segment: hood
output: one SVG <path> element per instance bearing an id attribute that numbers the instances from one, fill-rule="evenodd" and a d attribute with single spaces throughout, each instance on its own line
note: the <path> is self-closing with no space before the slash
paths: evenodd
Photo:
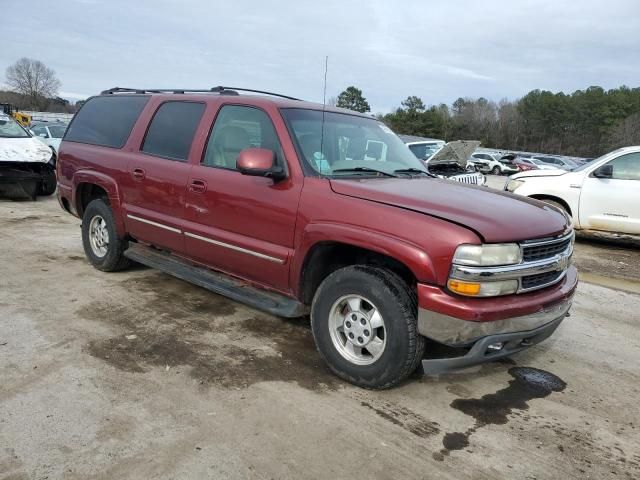
<path id="1" fill-rule="evenodd" d="M 451 142 L 444 145 L 427 160 L 427 165 L 431 166 L 445 163 L 449 163 L 453 161 L 459 164 L 463 169 L 467 167 L 467 162 L 473 152 L 477 149 L 481 142 L 477 141 L 460 140 Z"/>
<path id="2" fill-rule="evenodd" d="M 511 178 L 515 178 L 536 177 L 551 177 L 564 175 L 570 172 L 564 170 L 551 167 L 551 169 L 540 169 L 524 171 L 511 176 Z"/>
<path id="3" fill-rule="evenodd" d="M 484 241 L 490 243 L 509 242 L 560 235 L 569 227 L 568 219 L 552 207 L 544 203 L 523 197 L 519 197 L 500 191 L 432 178 L 390 179 L 331 180 L 332 190 L 338 194 L 398 207 L 450 221 L 475 231 Z"/>
<path id="4" fill-rule="evenodd" d="M 50 148 L 40 141 L 32 137 L 18 138 L 6 138 L 0 137 L 0 162 L 37 162 L 46 163 L 51 159 L 52 153 Z"/>

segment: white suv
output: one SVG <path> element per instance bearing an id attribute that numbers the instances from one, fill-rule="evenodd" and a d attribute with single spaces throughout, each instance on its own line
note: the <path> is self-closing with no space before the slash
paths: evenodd
<path id="1" fill-rule="evenodd" d="M 623 234 L 640 235 L 640 146 L 620 148 L 569 172 L 562 170 L 532 170 L 512 175 L 505 184 L 504 190 L 517 194 L 545 201 L 562 209 L 571 215 L 576 229 L 602 231 Z"/>
<path id="2" fill-rule="evenodd" d="M 494 175 L 507 174 L 518 172 L 518 168 L 516 167 L 500 161 L 502 154 L 496 153 L 475 152 L 471 156 L 470 161 L 479 166 L 480 171 L 486 173 L 490 173 Z"/>

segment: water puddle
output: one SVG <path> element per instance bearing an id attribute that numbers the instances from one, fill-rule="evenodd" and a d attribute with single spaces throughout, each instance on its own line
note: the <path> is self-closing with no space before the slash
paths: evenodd
<path id="1" fill-rule="evenodd" d="M 469 437 L 479 429 L 485 426 L 493 424 L 507 424 L 510 414 L 515 410 L 528 410 L 528 402 L 533 399 L 545 398 L 554 392 L 562 392 L 566 387 L 566 383 L 555 375 L 540 369 L 525 367 L 512 367 L 508 372 L 513 378 L 506 387 L 494 393 L 487 394 L 478 399 L 470 398 L 458 398 L 451 403 L 452 407 L 475 419 L 475 424 L 464 432 L 449 432 L 443 438 L 443 449 L 433 455 L 434 459 L 441 461 L 453 450 L 461 450 L 469 446 Z"/>

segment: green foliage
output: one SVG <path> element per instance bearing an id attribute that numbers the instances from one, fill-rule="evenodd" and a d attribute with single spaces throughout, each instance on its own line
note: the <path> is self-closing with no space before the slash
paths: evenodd
<path id="1" fill-rule="evenodd" d="M 348 109 L 363 113 L 370 111 L 370 107 L 361 90 L 353 86 L 349 86 L 348 88 L 339 94 L 335 106 Z"/>
<path id="2" fill-rule="evenodd" d="M 606 91 L 600 87 L 591 87 L 568 94 L 533 90 L 517 101 L 503 100 L 497 103 L 484 99 L 458 98 L 451 106 L 443 105 L 426 107 L 420 97 L 410 96 L 394 111 L 379 118 L 398 133 L 453 140 L 458 139 L 479 139 L 485 147 L 564 154 L 590 157 L 599 155 L 618 146 L 637 144 L 638 134 L 636 130 L 640 117 L 640 88 L 622 87 Z"/>

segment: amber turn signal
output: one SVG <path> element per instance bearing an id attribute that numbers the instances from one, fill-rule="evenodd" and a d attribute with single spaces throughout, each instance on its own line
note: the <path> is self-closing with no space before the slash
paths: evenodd
<path id="1" fill-rule="evenodd" d="M 475 296 L 479 294 L 481 288 L 481 284 L 479 283 L 466 282 L 457 280 L 450 279 L 448 282 L 448 288 L 453 292 L 463 295 L 471 296 Z"/>

